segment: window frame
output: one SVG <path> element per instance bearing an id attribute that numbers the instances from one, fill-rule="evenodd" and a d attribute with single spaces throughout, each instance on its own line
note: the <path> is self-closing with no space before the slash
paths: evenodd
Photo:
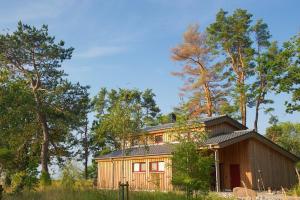
<path id="1" fill-rule="evenodd" d="M 149 162 L 149 172 L 153 172 L 151 173 L 155 172 L 153 173 L 157 172 L 160 173 L 165 172 L 165 162 L 163 161 L 152 161 L 154 162 Z M 162 171 L 159 170 L 159 163 L 164 163 L 164 170 Z M 152 168 L 152 164 L 156 164 L 157 170 L 153 170 Z"/>
<path id="2" fill-rule="evenodd" d="M 162 144 L 164 142 L 163 138 L 163 134 L 156 134 L 158 135 L 154 135 L 154 143 L 157 144 Z M 161 141 L 159 142 L 156 141 L 156 137 L 161 137 Z"/>
<path id="3" fill-rule="evenodd" d="M 132 172 L 135 173 L 145 173 L 147 169 L 146 162 L 133 162 L 132 165 Z M 137 164 L 139 165 L 139 170 L 137 171 L 134 170 L 134 165 Z M 145 170 L 142 170 L 142 164 L 145 164 Z"/>

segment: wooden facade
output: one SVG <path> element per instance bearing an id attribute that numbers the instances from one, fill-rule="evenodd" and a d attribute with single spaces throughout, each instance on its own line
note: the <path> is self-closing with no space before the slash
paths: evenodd
<path id="1" fill-rule="evenodd" d="M 235 173 L 239 173 L 240 179 L 240 180 L 244 182 L 248 188 L 252 188 L 252 176 L 250 166 L 251 166 L 249 158 L 249 141 L 247 140 L 228 146 L 219 150 L 220 166 L 220 182 L 221 190 L 230 189 L 237 186 L 241 186 L 243 184 L 234 185 L 233 186 L 231 182 L 232 176 L 230 172 L 230 167 L 233 165 L 238 165 L 239 167 L 239 172 Z"/>
<path id="2" fill-rule="evenodd" d="M 262 143 L 255 139 L 251 139 L 249 145 L 249 158 L 251 161 L 251 166 L 253 186 L 251 186 L 255 189 L 259 189 L 258 179 L 262 179 L 264 187 L 270 187 L 276 189 L 280 189 L 283 187 L 289 188 L 296 184 L 297 181 L 295 169 L 295 161 L 289 158 L 278 152 L 266 144 Z M 260 189 L 262 186 L 260 184 Z"/>
<path id="3" fill-rule="evenodd" d="M 172 173 L 170 156 L 148 156 L 146 157 L 124 158 L 124 166 L 125 170 L 124 179 L 122 177 L 122 173 L 123 159 L 114 159 L 99 161 L 98 164 L 98 187 L 104 189 L 117 189 L 119 181 L 128 181 L 130 186 L 130 190 L 151 190 L 172 191 L 172 185 L 171 183 Z M 158 161 L 165 163 L 165 168 L 163 172 L 150 172 L 150 163 Z M 133 172 L 133 163 L 140 163 L 142 162 L 146 164 L 146 172 Z"/>
<path id="4" fill-rule="evenodd" d="M 273 189 L 288 188 L 294 185 L 297 181 L 294 167 L 295 163 L 299 158 L 284 150 L 261 135 L 251 130 L 247 132 L 246 128 L 229 120 L 225 119 L 219 123 L 213 123 L 203 126 L 208 133 L 210 137 L 217 137 L 226 134 L 230 134 L 238 130 L 246 130 L 245 134 L 216 144 L 211 144 L 206 147 L 212 150 L 212 154 L 217 152 L 215 159 L 215 169 L 218 173 L 215 172 L 216 176 L 216 188 L 223 190 L 230 190 L 235 187 L 240 186 L 245 186 L 252 189 L 259 190 L 267 189 L 269 187 Z M 171 153 L 167 154 L 161 155 L 136 156 L 124 157 L 124 176 L 122 173 L 123 160 L 121 156 L 117 157 L 108 157 L 95 159 L 98 163 L 98 187 L 105 189 L 117 189 L 119 181 L 128 181 L 131 190 L 153 190 L 170 191 L 174 189 L 171 183 L 172 178 Z M 170 131 L 163 129 L 153 131 L 144 135 L 152 138 L 157 135 L 161 135 L 163 139 L 163 143 L 176 142 Z M 150 172 L 150 162 L 160 161 L 165 163 L 164 171 L 158 172 Z M 145 171 L 141 172 L 133 172 L 133 163 L 146 163 Z M 154 140 L 148 140 L 150 145 L 157 145 Z"/>
<path id="5" fill-rule="evenodd" d="M 295 163 L 296 161 L 277 151 L 256 138 L 250 138 L 219 149 L 220 183 L 221 190 L 228 190 L 239 186 L 244 187 L 244 183 L 247 188 L 258 190 L 263 190 L 269 187 L 273 189 L 289 188 L 297 183 L 297 179 L 295 171 Z M 237 184 L 232 182 L 236 175 L 239 180 Z M 237 168 L 234 175 L 232 173 L 232 166 Z"/>

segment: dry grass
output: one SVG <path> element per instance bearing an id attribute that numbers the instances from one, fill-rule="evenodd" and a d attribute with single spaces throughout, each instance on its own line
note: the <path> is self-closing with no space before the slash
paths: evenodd
<path id="1" fill-rule="evenodd" d="M 67 189 L 62 187 L 59 182 L 53 182 L 52 186 L 44 188 L 40 188 L 35 191 L 24 191 L 19 194 L 7 194 L 4 196 L 4 200 L 65 200 L 117 200 L 118 198 L 116 191 L 105 190 L 101 190 L 93 189 L 90 182 L 77 182 L 74 188 Z M 185 200 L 185 196 L 182 194 L 175 193 L 153 192 L 130 192 L 130 200 Z M 225 199 L 215 194 L 211 194 L 206 197 L 199 198 L 197 199 L 216 200 L 221 200 Z"/>

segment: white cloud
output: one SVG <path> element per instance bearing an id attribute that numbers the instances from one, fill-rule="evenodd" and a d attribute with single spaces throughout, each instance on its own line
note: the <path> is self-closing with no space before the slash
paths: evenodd
<path id="1" fill-rule="evenodd" d="M 97 47 L 93 47 L 84 52 L 81 52 L 76 55 L 75 53 L 76 58 L 77 57 L 86 58 L 91 58 L 100 57 L 109 56 L 121 53 L 126 51 L 127 49 L 123 47 L 117 46 L 99 46 Z"/>

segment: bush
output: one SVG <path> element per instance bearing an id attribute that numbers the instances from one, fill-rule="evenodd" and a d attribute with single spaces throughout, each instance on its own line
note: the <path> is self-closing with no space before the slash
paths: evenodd
<path id="1" fill-rule="evenodd" d="M 23 191 L 24 185 L 24 181 L 25 173 L 23 172 L 19 172 L 17 173 L 12 176 L 12 180 L 11 184 L 12 190 L 14 193 L 17 193 L 21 191 L 22 189 Z"/>
<path id="2" fill-rule="evenodd" d="M 30 169 L 22 171 L 16 173 L 11 176 L 11 188 L 14 193 L 17 193 L 21 191 L 25 188 L 29 189 L 30 190 L 34 189 L 37 186 L 38 182 L 37 173 L 38 173 L 36 169 L 34 170 L 28 170 Z"/>
<path id="3" fill-rule="evenodd" d="M 42 172 L 40 178 L 40 182 L 41 186 L 47 186 L 51 185 L 51 178 L 49 174 L 50 173 Z"/>
<path id="4" fill-rule="evenodd" d="M 212 160 L 210 156 L 208 156 L 203 152 L 198 151 L 197 145 L 193 142 L 182 142 L 176 146 L 174 153 L 173 151 L 172 164 L 173 172 L 172 181 L 173 185 L 178 186 L 185 189 L 187 193 L 188 199 L 194 191 L 201 195 L 205 195 L 208 193 L 210 186 Z"/>
<path id="5" fill-rule="evenodd" d="M 291 195 L 295 196 L 299 196 L 300 198 L 300 185 L 298 184 L 296 185 L 291 189 L 290 189 L 288 193 Z"/>
<path id="6" fill-rule="evenodd" d="M 80 175 L 80 170 L 77 168 L 69 161 L 64 168 L 62 174 L 62 178 L 61 183 L 63 187 L 68 189 L 72 189 L 75 185 L 76 180 L 79 179 Z"/>

